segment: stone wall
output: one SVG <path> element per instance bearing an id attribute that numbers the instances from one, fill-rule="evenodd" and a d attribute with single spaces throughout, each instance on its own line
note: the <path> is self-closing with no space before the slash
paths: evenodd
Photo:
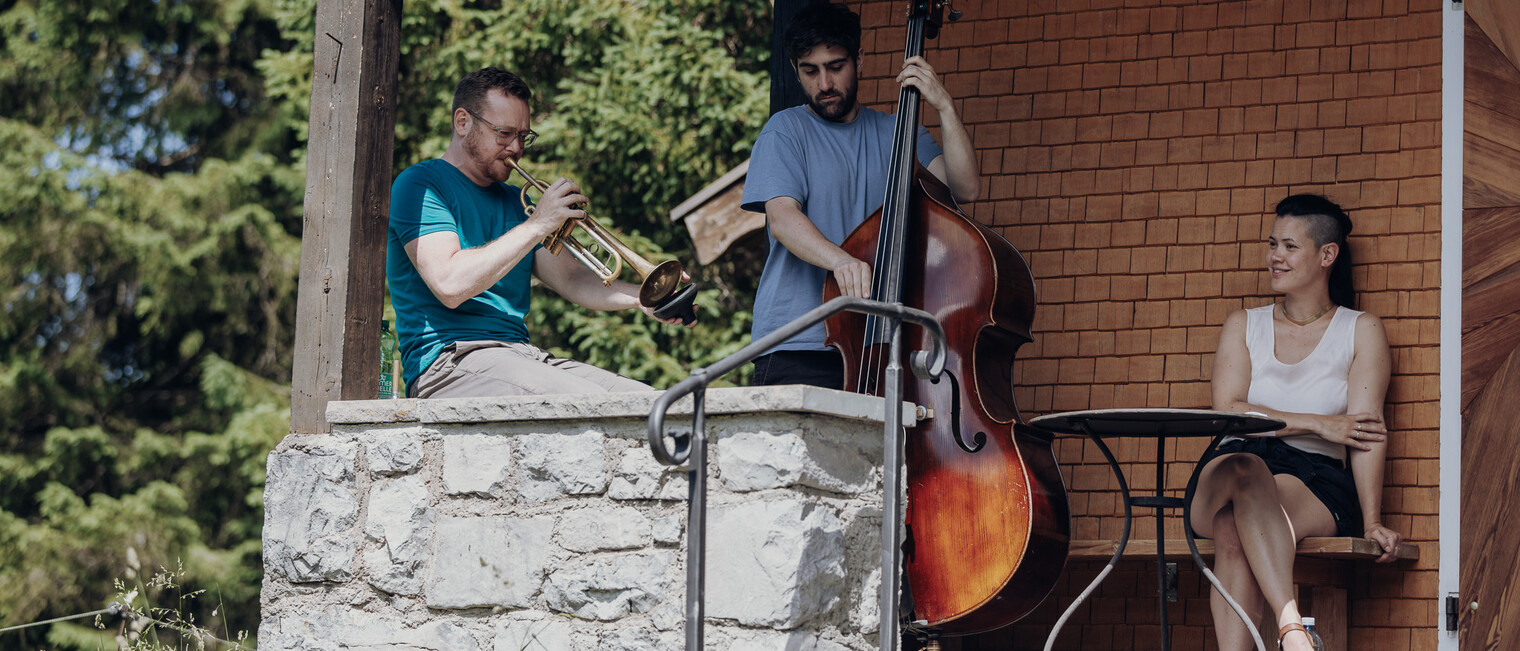
<path id="1" fill-rule="evenodd" d="M 260 649 L 324 649 L 389 648 L 469 650 L 671 649 L 683 646 L 687 472 L 657 464 L 646 444 L 647 416 L 657 394 L 348 402 L 329 405 L 332 434 L 288 436 L 268 458 Z M 881 399 L 806 387 L 712 389 L 705 400 L 710 441 L 706 582 L 706 649 L 870 649 L 876 646 L 882 438 Z M 668 419 L 671 431 L 690 431 L 689 400 Z"/>

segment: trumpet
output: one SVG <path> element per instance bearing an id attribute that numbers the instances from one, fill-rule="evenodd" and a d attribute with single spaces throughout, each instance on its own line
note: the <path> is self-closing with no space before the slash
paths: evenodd
<path id="1" fill-rule="evenodd" d="M 678 260 L 670 260 L 657 264 L 646 261 L 588 214 L 583 217 L 569 220 L 540 243 L 552 254 L 558 255 L 563 249 L 595 274 L 607 287 L 620 275 L 625 262 L 640 278 L 639 302 L 646 307 L 654 308 L 655 316 L 662 319 L 678 317 L 688 324 L 696 319 L 692 305 L 696 292 L 696 284 L 689 284 L 683 289 L 678 288 L 685 268 Z M 528 182 L 521 188 L 520 199 L 526 215 L 530 216 L 537 210 L 528 197 L 530 186 L 543 193 L 549 186 L 526 171 L 517 161 L 507 158 L 506 162 Z M 593 243 L 590 247 L 572 237 L 575 227 L 581 227 Z"/>

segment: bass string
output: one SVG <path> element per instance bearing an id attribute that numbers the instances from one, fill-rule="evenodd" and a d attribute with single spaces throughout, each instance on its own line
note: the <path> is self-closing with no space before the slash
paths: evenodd
<path id="1" fill-rule="evenodd" d="M 872 299 L 893 302 L 901 302 L 902 264 L 905 260 L 907 199 L 915 168 L 911 159 L 915 154 L 919 101 L 918 89 L 906 86 L 900 94 L 895 139 L 889 167 L 894 176 L 887 189 L 878 237 L 876 257 L 879 273 L 873 274 Z M 860 353 L 856 358 L 862 360 L 856 374 L 857 390 L 874 393 L 879 391 L 877 372 L 884 364 L 883 357 L 890 354 L 886 346 L 892 333 L 884 332 L 886 321 L 873 315 L 867 315 Z M 904 60 L 922 54 L 924 20 L 909 20 Z"/>

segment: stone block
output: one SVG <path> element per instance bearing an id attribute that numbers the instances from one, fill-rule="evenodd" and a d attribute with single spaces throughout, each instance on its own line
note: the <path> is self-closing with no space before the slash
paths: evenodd
<path id="1" fill-rule="evenodd" d="M 677 579 L 673 586 L 679 585 L 678 593 L 657 606 L 648 613 L 648 617 L 656 630 L 669 632 L 674 631 L 684 633 L 685 620 L 684 578 Z"/>
<path id="2" fill-rule="evenodd" d="M 661 465 L 647 448 L 642 446 L 620 450 L 613 476 L 607 492 L 608 497 L 619 500 L 685 500 L 688 495 L 687 468 Z"/>
<path id="3" fill-rule="evenodd" d="M 343 582 L 352 578 L 357 536 L 353 529 L 357 521 L 358 508 L 356 461 L 357 447 L 354 443 L 324 436 L 291 436 L 268 456 L 265 499 L 264 556 L 265 567 L 294 582 Z"/>
<path id="4" fill-rule="evenodd" d="M 626 628 L 612 631 L 601 636 L 597 648 L 601 651 L 662 651 L 681 648 L 684 640 L 673 635 L 663 635 L 655 631 L 639 628 Z"/>
<path id="5" fill-rule="evenodd" d="M 881 456 L 881 436 L 861 436 L 857 427 L 852 433 L 820 422 L 818 429 L 805 431 L 799 428 L 790 428 L 777 431 L 739 431 L 723 436 L 718 445 L 717 461 L 724 486 L 735 493 L 801 485 L 841 494 L 854 494 L 873 489 Z"/>
<path id="6" fill-rule="evenodd" d="M 432 608 L 467 608 L 499 606 L 509 608 L 529 607 L 543 582 L 554 518 L 550 516 L 523 518 L 503 516 L 443 517 L 437 522 L 431 563 L 431 578 L 426 588 L 426 604 Z"/>
<path id="7" fill-rule="evenodd" d="M 523 621 L 515 620 L 499 624 L 495 631 L 492 646 L 493 651 L 577 651 L 577 647 L 572 643 L 572 627 L 569 622 L 556 618 L 543 618 L 545 619 Z"/>
<path id="8" fill-rule="evenodd" d="M 375 587 L 390 594 L 413 595 L 420 594 L 423 567 L 427 559 L 434 515 L 426 483 L 420 475 L 409 475 L 391 481 L 376 483 L 370 488 L 365 533 L 370 539 L 379 543 L 379 547 L 366 550 L 366 580 Z"/>
<path id="9" fill-rule="evenodd" d="M 878 504 L 846 511 L 843 517 L 847 523 L 845 536 L 847 555 L 849 601 L 853 604 L 849 609 L 848 616 L 849 626 L 868 635 L 877 631 L 880 622 L 879 606 L 881 579 L 880 558 L 881 542 L 881 511 Z"/>
<path id="10" fill-rule="evenodd" d="M 265 617 L 260 626 L 258 644 L 260 651 L 354 650 L 404 649 L 422 651 L 475 651 L 480 648 L 470 630 L 462 622 L 452 619 L 438 619 L 413 627 L 385 614 L 364 612 L 340 605 L 289 612 L 273 617 Z"/>
<path id="11" fill-rule="evenodd" d="M 424 456 L 423 443 L 426 437 L 419 428 L 409 428 L 401 430 L 381 430 L 365 433 L 366 460 L 370 473 L 375 476 L 383 476 L 412 473 L 421 467 Z"/>
<path id="12" fill-rule="evenodd" d="M 584 552 L 631 549 L 648 546 L 652 540 L 652 525 L 649 518 L 632 507 L 582 509 L 566 513 L 560 520 L 558 526 L 558 539 L 561 546 L 572 552 Z"/>
<path id="13" fill-rule="evenodd" d="M 831 507 L 793 498 L 713 507 L 709 514 L 707 552 L 707 614 L 712 617 L 733 620 L 745 625 L 789 629 L 824 618 L 845 594 L 845 546 L 841 520 Z"/>
<path id="14" fill-rule="evenodd" d="M 449 495 L 475 494 L 492 497 L 500 497 L 505 494 L 512 467 L 512 450 L 511 439 L 507 436 L 479 434 L 462 434 L 443 436 L 443 462 L 442 475 L 444 492 Z"/>
<path id="15" fill-rule="evenodd" d="M 552 611 L 570 614 L 580 618 L 607 621 L 617 620 L 632 613 L 647 612 L 669 596 L 679 594 L 666 578 L 666 572 L 675 561 L 674 554 L 669 552 L 652 552 L 607 556 L 580 556 L 571 561 L 575 564 L 557 569 L 549 575 L 544 591 L 546 602 Z"/>
<path id="16" fill-rule="evenodd" d="M 850 651 L 851 647 L 821 638 L 818 634 L 805 632 L 777 632 L 761 630 L 725 628 L 724 632 L 732 633 L 734 639 L 724 649 L 728 651 L 772 651 L 778 649 L 784 649 L 788 651 Z"/>
<path id="17" fill-rule="evenodd" d="M 621 420 L 645 421 L 661 392 L 646 392 L 432 399 L 423 400 L 332 402 L 328 407 L 329 423 L 375 423 L 409 420 L 427 424 L 458 423 L 580 421 L 611 422 Z M 881 424 L 885 407 L 881 398 L 853 393 L 800 385 L 759 387 L 731 387 L 708 390 L 704 406 L 709 417 L 735 413 L 746 418 L 752 414 L 809 413 Z M 693 402 L 689 395 L 672 405 L 669 415 L 689 421 Z M 902 407 L 904 424 L 910 426 L 916 422 L 913 405 L 904 403 Z M 399 403 L 388 410 L 372 408 L 389 402 Z M 643 432 L 636 426 L 628 431 L 642 440 Z"/>
<path id="18" fill-rule="evenodd" d="M 657 518 L 653 523 L 652 530 L 652 535 L 656 544 L 673 545 L 680 543 L 685 526 L 686 518 L 683 510 L 683 514 L 673 514 Z"/>
<path id="19" fill-rule="evenodd" d="M 521 499 L 528 503 L 542 502 L 570 495 L 590 495 L 604 493 L 608 482 L 605 453 L 605 437 L 601 432 L 589 430 L 578 434 L 532 434 L 519 437 L 520 469 L 518 492 Z"/>
<path id="20" fill-rule="evenodd" d="M 858 583 L 850 588 L 854 593 L 854 605 L 848 615 L 850 625 L 863 633 L 872 634 L 878 630 L 880 623 L 880 589 L 882 572 L 879 566 L 856 577 Z"/>

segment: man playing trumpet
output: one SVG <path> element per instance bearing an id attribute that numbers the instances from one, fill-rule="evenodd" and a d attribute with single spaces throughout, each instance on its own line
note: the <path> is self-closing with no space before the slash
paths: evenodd
<path id="1" fill-rule="evenodd" d="M 653 309 L 640 304 L 638 286 L 614 279 L 608 284 L 570 255 L 553 255 L 540 244 L 569 220 L 586 217 L 581 207 L 587 200 L 575 183 L 562 177 L 547 185 L 531 215 L 523 209 L 520 189 L 505 184 L 513 170 L 505 159 L 518 160 L 537 135 L 530 129 L 530 87 L 514 73 L 487 67 L 464 77 L 456 88 L 451 119 L 452 139 L 442 158 L 421 162 L 402 172 L 393 183 L 387 251 L 387 276 L 395 311 L 408 396 L 421 398 L 638 391 L 650 390 L 650 386 L 587 364 L 556 358 L 529 343 L 524 319 L 530 308 L 530 273 L 562 296 L 583 307 L 602 310 L 640 308 L 653 319 Z M 680 324 L 680 317 L 660 321 Z"/>

